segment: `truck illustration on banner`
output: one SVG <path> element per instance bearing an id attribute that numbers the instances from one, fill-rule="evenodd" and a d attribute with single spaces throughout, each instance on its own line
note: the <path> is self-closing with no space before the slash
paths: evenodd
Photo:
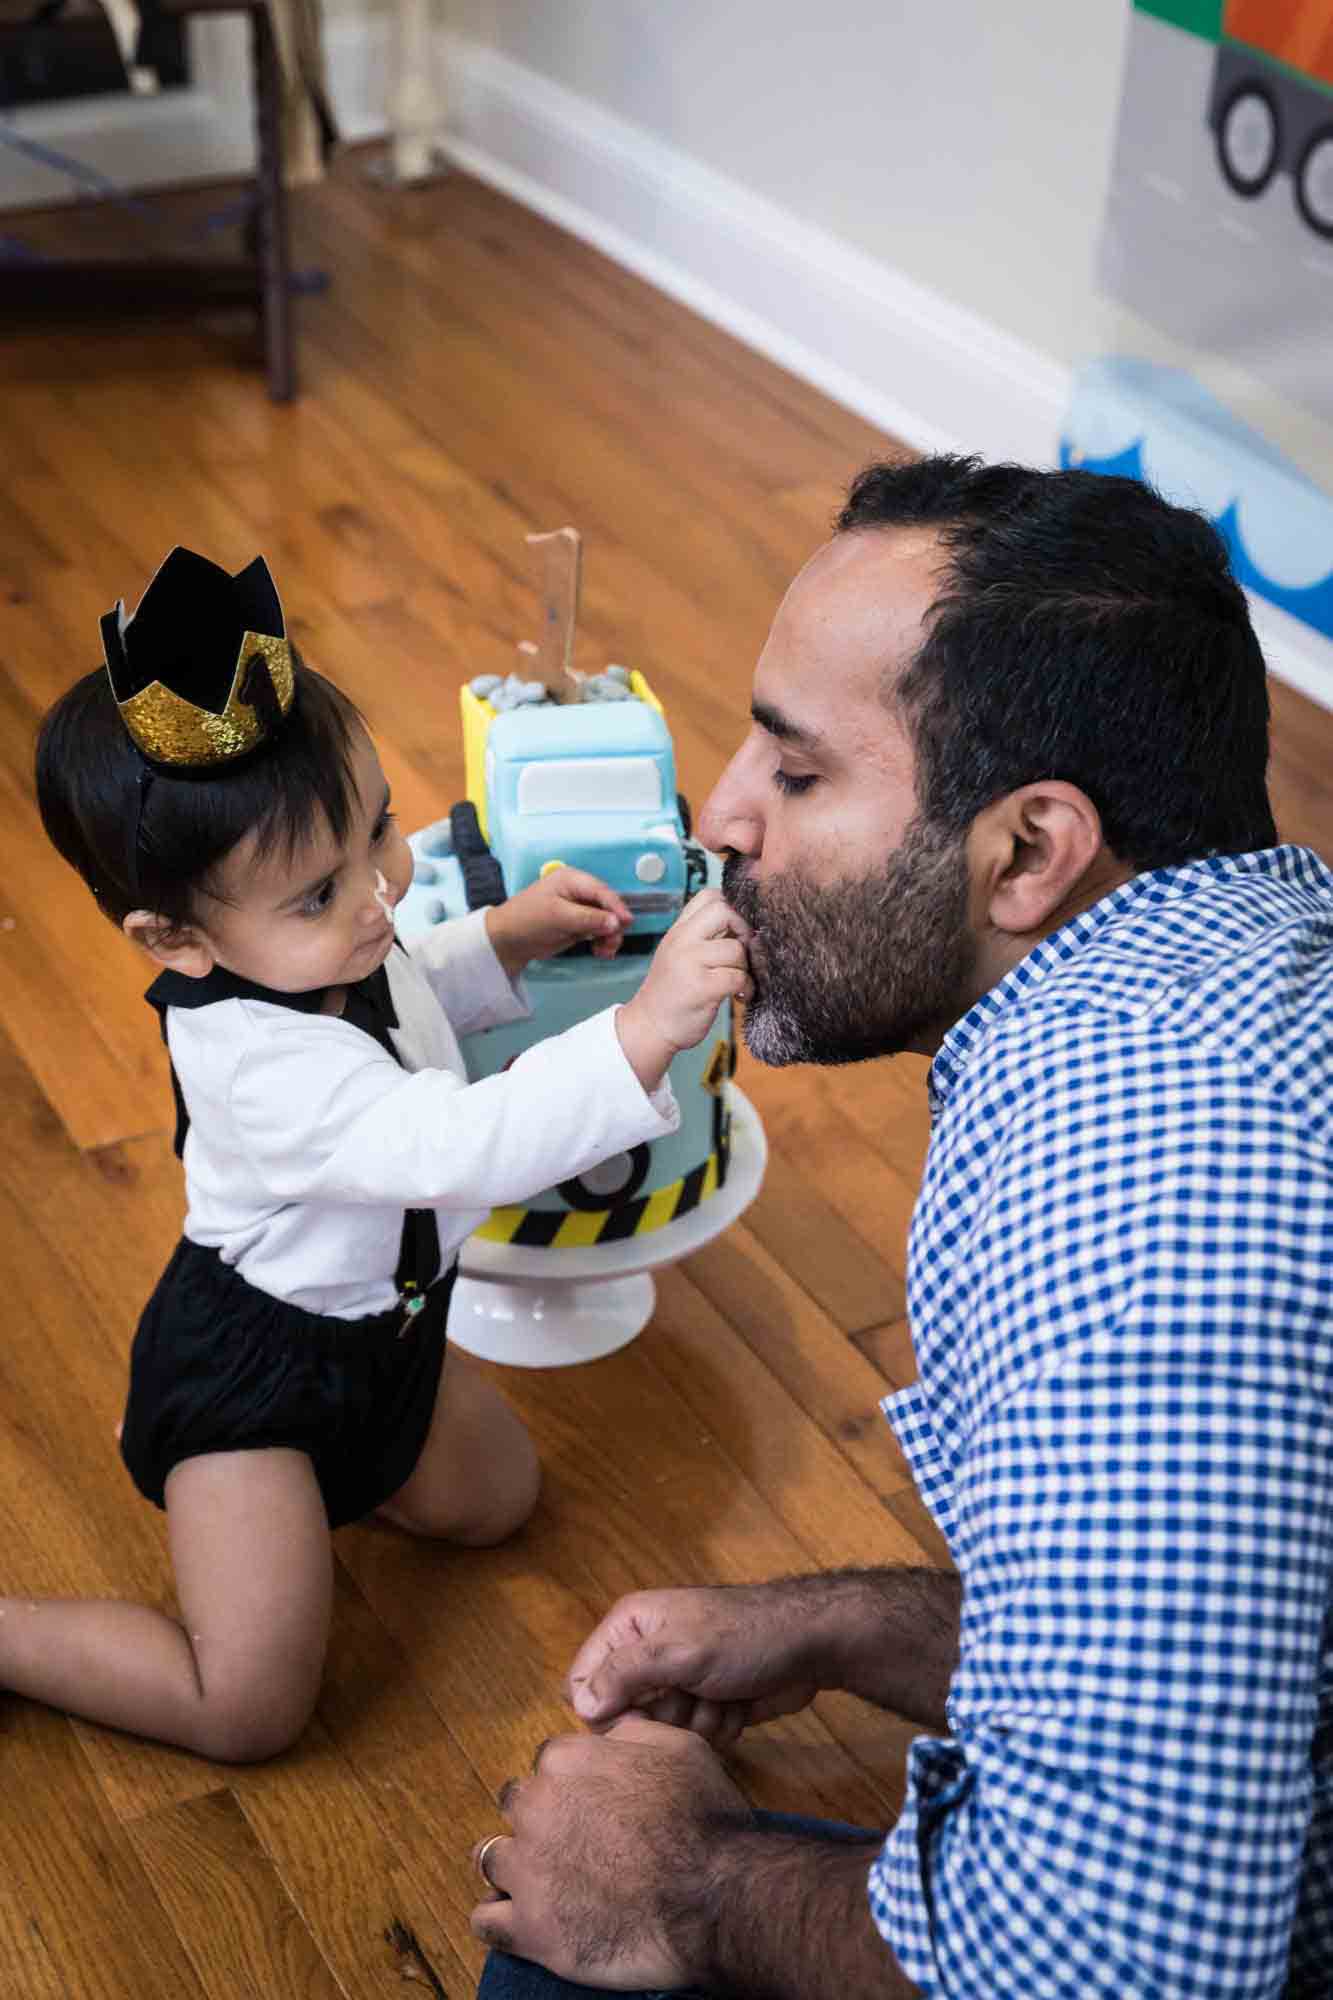
<path id="1" fill-rule="evenodd" d="M 1214 136 L 1218 164 L 1225 181 L 1238 196 L 1251 199 L 1261 194 L 1280 171 L 1290 176 L 1297 209 L 1307 225 L 1320 236 L 1333 239 L 1333 10 L 1325 0 L 1135 0 L 1139 10 L 1217 44 L 1207 122 Z"/>

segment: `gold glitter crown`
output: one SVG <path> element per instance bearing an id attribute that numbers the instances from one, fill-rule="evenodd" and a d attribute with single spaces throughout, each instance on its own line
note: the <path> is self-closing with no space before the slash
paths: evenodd
<path id="1" fill-rule="evenodd" d="M 122 600 L 100 620 L 106 667 L 121 718 L 138 749 L 152 764 L 179 769 L 207 770 L 249 754 L 274 737 L 290 710 L 294 696 L 293 662 L 277 591 L 266 563 L 259 557 L 234 576 L 202 556 L 178 546 L 164 560 L 129 618 Z"/>

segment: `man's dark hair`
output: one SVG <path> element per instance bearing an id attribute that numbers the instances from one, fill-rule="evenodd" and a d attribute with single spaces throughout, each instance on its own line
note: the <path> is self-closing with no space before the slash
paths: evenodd
<path id="1" fill-rule="evenodd" d="M 259 858 L 279 847 L 291 855 L 325 820 L 338 841 L 346 835 L 356 794 L 351 755 L 360 712 L 333 684 L 294 657 L 295 701 L 277 741 L 231 768 L 204 775 L 154 770 L 139 819 L 141 777 L 147 767 L 123 724 L 104 668 L 84 676 L 56 702 L 41 724 L 36 753 L 37 799 L 46 832 L 63 857 L 82 875 L 106 915 L 118 925 L 132 909 L 147 908 L 174 930 L 198 918 L 197 894 L 210 889 L 213 872 L 242 837 L 255 831 Z"/>
<path id="2" fill-rule="evenodd" d="M 870 465 L 855 479 L 836 525 L 840 532 L 925 525 L 938 531 L 948 567 L 918 652 L 891 690 L 914 741 L 922 815 L 959 834 L 991 802 L 1035 780 L 1055 777 L 1080 787 L 1099 809 L 1107 843 L 1117 857 L 1141 870 L 1269 846 L 1277 839 L 1266 788 L 1269 708 L 1263 658 L 1223 543 L 1206 520 L 1133 480 L 1075 471 L 1044 471 L 939 455 L 915 463 Z"/>

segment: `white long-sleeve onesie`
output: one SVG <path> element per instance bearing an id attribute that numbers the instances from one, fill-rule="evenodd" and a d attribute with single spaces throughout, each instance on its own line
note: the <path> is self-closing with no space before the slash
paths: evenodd
<path id="1" fill-rule="evenodd" d="M 393 950 L 385 967 L 398 1023 L 391 1033 L 403 1066 L 350 1021 L 249 997 L 167 1009 L 167 1043 L 190 1117 L 184 1152 L 188 1208 L 184 1231 L 263 1291 L 314 1312 L 350 1319 L 393 1305 L 404 1207 L 432 1207 L 437 1213 L 443 1268 L 492 1206 L 517 1203 L 619 1152 L 677 1129 L 680 1113 L 667 1083 L 649 1097 L 624 1057 L 611 1008 L 525 1051 L 504 1073 L 468 1084 L 457 1037 L 530 1014 L 523 988 L 512 985 L 489 944 L 482 912 L 437 927 L 413 953 Z"/>

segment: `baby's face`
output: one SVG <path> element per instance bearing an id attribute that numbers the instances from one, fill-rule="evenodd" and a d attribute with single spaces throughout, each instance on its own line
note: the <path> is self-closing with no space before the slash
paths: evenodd
<path id="1" fill-rule="evenodd" d="M 327 826 L 290 857 L 280 848 L 257 860 L 255 838 L 248 834 L 224 860 L 217 885 L 221 897 L 200 898 L 201 926 L 217 963 L 244 977 L 283 993 L 354 983 L 382 965 L 394 940 L 389 910 L 404 895 L 412 877 L 412 855 L 391 811 L 389 792 L 373 743 L 363 733 L 351 758 L 357 791 L 346 839 L 338 843 Z"/>

